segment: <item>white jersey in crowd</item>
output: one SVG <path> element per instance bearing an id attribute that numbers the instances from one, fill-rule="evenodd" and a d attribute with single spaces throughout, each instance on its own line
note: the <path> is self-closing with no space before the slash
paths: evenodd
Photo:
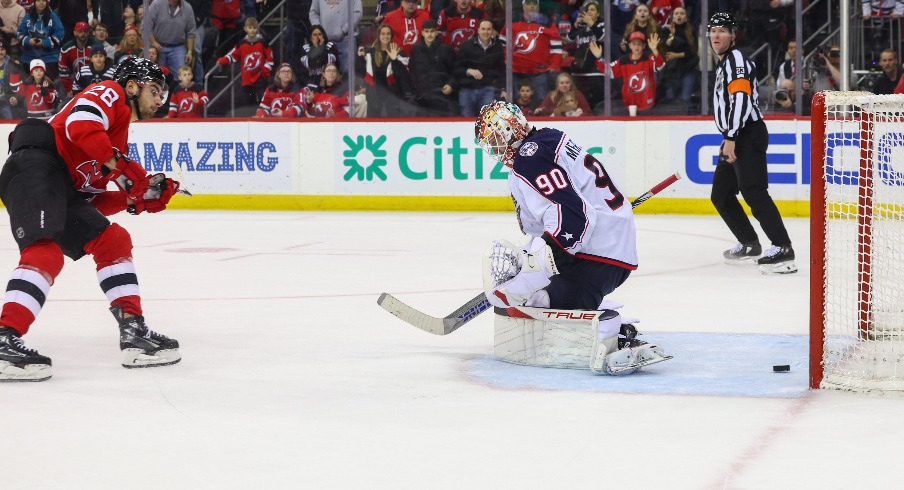
<path id="1" fill-rule="evenodd" d="M 637 269 L 636 232 L 631 203 L 613 182 L 601 163 L 561 131 L 547 127 L 529 135 L 518 148 L 509 178 L 509 183 L 522 231 L 527 235 L 538 237 L 546 233 L 566 252 L 577 257 L 611 264 L 631 270 Z"/>

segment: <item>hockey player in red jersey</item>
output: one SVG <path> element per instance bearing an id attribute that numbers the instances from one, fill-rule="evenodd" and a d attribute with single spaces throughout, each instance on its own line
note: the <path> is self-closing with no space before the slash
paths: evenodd
<path id="1" fill-rule="evenodd" d="M 475 136 L 480 146 L 492 157 L 509 167 L 509 185 L 519 224 L 528 241 L 522 247 L 505 240 L 497 240 L 490 247 L 484 259 L 484 287 L 488 301 L 498 308 L 522 306 L 545 308 L 591 310 L 613 310 L 619 307 L 603 299 L 622 284 L 637 267 L 636 231 L 631 203 L 601 162 L 566 134 L 554 128 L 532 128 L 516 104 L 496 100 L 482 108 L 475 125 Z M 599 320 L 599 340 L 608 340 L 620 335 L 617 343 L 610 341 L 611 350 L 600 352 L 598 372 L 623 372 L 670 358 L 657 345 L 640 342 L 632 337 L 637 332 L 632 325 L 622 326 L 620 314 L 614 311 Z"/>
<path id="2" fill-rule="evenodd" d="M 10 156 L 0 172 L 0 198 L 8 211 L 12 233 L 20 250 L 20 260 L 7 285 L 5 300 L 0 315 L 0 381 L 43 381 L 51 377 L 51 359 L 24 345 L 22 339 L 40 312 L 55 279 L 62 269 L 65 255 L 75 260 L 90 254 L 96 263 L 97 279 L 110 304 L 110 310 L 119 324 L 123 366 L 129 368 L 159 366 L 177 363 L 180 359 L 178 342 L 149 329 L 143 317 L 136 270 L 132 262 L 132 243 L 129 233 L 118 224 L 111 224 L 107 216 L 127 209 L 132 214 L 162 211 L 179 188 L 179 183 L 160 174 L 149 175 L 141 164 L 130 160 L 121 152 L 126 149 L 130 122 L 139 119 L 150 119 L 166 98 L 166 87 L 160 67 L 146 59 L 129 58 L 118 66 L 113 80 L 98 83 L 77 95 L 56 115 L 48 121 L 27 119 L 19 123 L 10 137 Z M 116 183 L 120 190 L 107 191 L 110 182 Z"/>
<path id="3" fill-rule="evenodd" d="M 193 81 L 193 72 L 190 66 L 184 65 L 179 69 L 178 77 L 181 82 L 173 88 L 169 104 L 168 118 L 199 118 L 203 117 L 203 109 L 209 99 L 206 92 L 200 84 Z"/>
<path id="4" fill-rule="evenodd" d="M 603 58 L 603 51 L 601 46 L 595 42 L 591 42 L 589 49 L 596 58 L 597 67 L 601 72 L 614 77 L 623 78 L 622 91 L 622 98 L 624 106 L 636 105 L 638 113 L 652 109 L 655 103 L 656 95 L 655 73 L 659 71 L 664 65 L 664 60 L 658 51 L 659 37 L 655 32 L 647 41 L 645 34 L 639 31 L 634 31 L 629 38 L 629 46 L 630 52 L 608 65 Z M 645 52 L 645 43 L 649 46 L 649 52 Z"/>

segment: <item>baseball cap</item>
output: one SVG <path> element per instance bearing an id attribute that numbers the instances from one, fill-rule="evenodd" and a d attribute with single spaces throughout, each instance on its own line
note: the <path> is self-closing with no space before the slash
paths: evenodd
<path id="1" fill-rule="evenodd" d="M 646 42 L 646 37 L 644 33 L 639 31 L 635 31 L 630 34 L 628 41 L 639 40 L 643 42 Z"/>
<path id="2" fill-rule="evenodd" d="M 75 24 L 73 31 L 76 32 L 82 30 L 90 30 L 90 27 L 88 23 L 83 21 L 80 21 Z"/>
<path id="3" fill-rule="evenodd" d="M 540 2 L 537 0 L 522 0 L 522 4 L 531 3 L 536 4 Z"/>
<path id="4" fill-rule="evenodd" d="M 101 53 L 105 55 L 106 55 L 106 51 L 103 45 L 99 43 L 97 43 L 92 45 L 90 51 L 90 55 L 93 56 L 94 54 Z"/>
<path id="5" fill-rule="evenodd" d="M 46 66 L 44 62 L 40 59 L 35 59 L 30 62 L 30 66 L 29 73 L 33 72 L 36 68 L 41 68 L 41 69 L 46 71 Z"/>

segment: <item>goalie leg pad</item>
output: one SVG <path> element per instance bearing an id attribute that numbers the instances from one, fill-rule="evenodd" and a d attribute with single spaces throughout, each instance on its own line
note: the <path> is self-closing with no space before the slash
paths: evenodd
<path id="1" fill-rule="evenodd" d="M 618 334 L 621 328 L 621 317 L 619 313 L 613 310 L 603 310 L 593 321 L 591 325 L 591 329 L 594 334 L 594 342 L 591 351 L 590 363 L 589 367 L 592 372 L 599 374 L 603 374 L 608 373 L 607 359 L 611 353 L 615 352 L 618 348 Z"/>

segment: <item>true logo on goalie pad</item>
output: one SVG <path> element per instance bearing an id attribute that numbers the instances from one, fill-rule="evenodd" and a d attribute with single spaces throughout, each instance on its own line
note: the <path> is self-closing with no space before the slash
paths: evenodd
<path id="1" fill-rule="evenodd" d="M 522 156 L 531 156 L 536 153 L 538 149 L 538 145 L 534 142 L 525 143 L 520 149 L 518 153 Z"/>

